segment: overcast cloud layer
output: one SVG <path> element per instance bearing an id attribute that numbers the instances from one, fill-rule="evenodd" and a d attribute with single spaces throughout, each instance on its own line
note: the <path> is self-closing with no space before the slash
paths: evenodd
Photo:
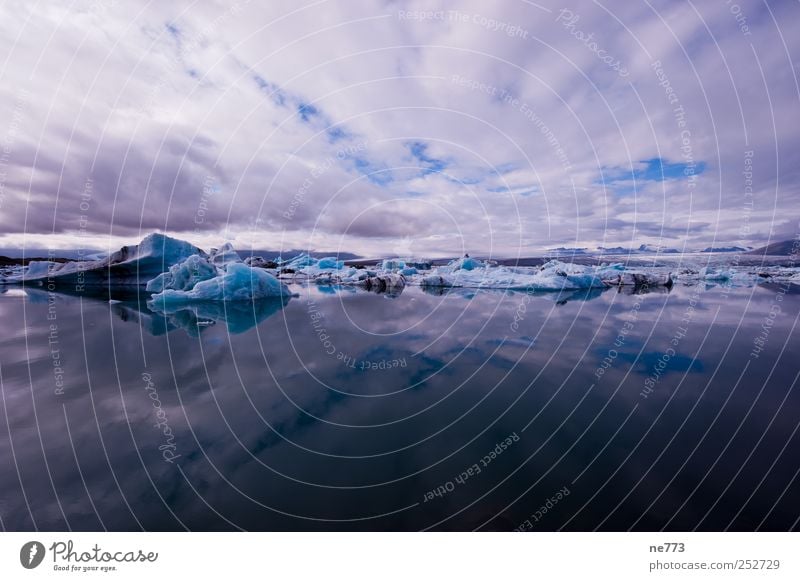
<path id="1" fill-rule="evenodd" d="M 800 195 L 800 93 L 797 76 L 799 3 L 754 1 L 652 2 L 437 2 L 152 2 L 147 4 L 96 0 L 92 2 L 5 2 L 0 17 L 0 245 L 115 247 L 158 229 L 206 246 L 228 239 L 240 247 L 348 250 L 366 255 L 475 253 L 512 256 L 557 246 L 629 246 L 652 242 L 686 249 L 734 244 L 755 246 L 797 236 Z"/>

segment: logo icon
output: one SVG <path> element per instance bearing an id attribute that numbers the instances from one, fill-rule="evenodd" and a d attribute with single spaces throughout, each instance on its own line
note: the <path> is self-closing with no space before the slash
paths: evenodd
<path id="1" fill-rule="evenodd" d="M 20 551 L 20 561 L 23 567 L 27 569 L 33 569 L 40 565 L 45 556 L 45 548 L 43 544 L 37 541 L 30 541 L 23 545 Z"/>

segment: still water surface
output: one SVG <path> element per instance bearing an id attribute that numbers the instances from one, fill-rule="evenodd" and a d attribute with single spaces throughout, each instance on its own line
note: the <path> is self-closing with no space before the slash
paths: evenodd
<path id="1" fill-rule="evenodd" d="M 583 291 L 565 294 L 456 291 L 430 294 L 411 287 L 395 297 L 339 288 L 296 286 L 294 299 L 239 305 L 208 304 L 166 313 L 147 305 L 147 296 L 82 297 L 9 287 L 0 295 L 2 408 L 0 416 L 0 521 L 4 530 L 229 530 L 513 530 L 660 530 L 784 530 L 797 527 L 800 508 L 797 374 L 800 370 L 800 341 L 794 331 L 800 309 L 800 297 L 774 285 L 739 289 L 681 285 L 668 292 Z"/>

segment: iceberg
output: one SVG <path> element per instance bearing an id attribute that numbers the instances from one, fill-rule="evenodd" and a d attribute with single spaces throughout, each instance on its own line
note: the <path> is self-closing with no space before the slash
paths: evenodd
<path id="1" fill-rule="evenodd" d="M 37 281 L 41 283 L 45 281 L 50 285 L 74 285 L 79 286 L 118 285 L 143 286 L 149 281 L 168 270 L 171 266 L 180 262 L 193 255 L 207 256 L 202 250 L 187 242 L 175 239 L 159 233 L 154 233 L 147 236 L 137 245 L 125 246 L 102 260 L 90 261 L 76 261 L 63 263 L 35 262 L 30 264 L 21 274 L 9 276 L 3 280 L 7 283 L 16 283 Z"/>
<path id="2" fill-rule="evenodd" d="M 233 247 L 231 243 L 227 242 L 218 249 L 212 248 L 209 254 L 209 262 L 217 267 L 221 267 L 229 263 L 243 262 L 240 257 Z"/>
<path id="3" fill-rule="evenodd" d="M 318 261 L 306 253 L 301 253 L 301 254 L 287 261 L 282 260 L 280 257 L 276 260 L 281 269 L 291 269 L 296 271 L 307 267 L 316 265 Z"/>
<path id="4" fill-rule="evenodd" d="M 244 259 L 244 263 L 252 267 L 275 269 L 279 266 L 275 261 L 267 260 L 260 256 L 251 256 Z"/>
<path id="5" fill-rule="evenodd" d="M 538 269 L 483 266 L 479 268 L 461 269 L 461 263 L 457 263 L 436 269 L 429 275 L 422 278 L 422 286 L 462 287 L 467 288 L 491 288 L 513 290 L 550 290 L 554 291 L 593 288 L 603 288 L 607 286 L 595 272 L 592 267 L 584 267 L 552 260 Z"/>
<path id="6" fill-rule="evenodd" d="M 552 260 L 538 268 L 491 266 L 475 261 L 480 265 L 468 264 L 473 268 L 463 269 L 463 262 L 470 259 L 465 258 L 455 261 L 444 267 L 439 268 L 421 279 L 422 286 L 438 287 L 490 289 L 562 291 L 632 285 L 670 286 L 672 282 L 671 275 L 656 273 L 651 274 L 626 272 L 622 264 L 596 266 L 586 266 Z"/>
<path id="7" fill-rule="evenodd" d="M 384 272 L 373 276 L 367 276 L 358 281 L 357 285 L 369 291 L 377 293 L 384 293 L 391 297 L 396 297 L 400 295 L 405 287 L 406 283 L 405 279 L 401 274 Z"/>
<path id="8" fill-rule="evenodd" d="M 218 275 L 217 268 L 207 260 L 199 255 L 192 255 L 182 262 L 171 266 L 168 272 L 161 274 L 147 283 L 146 290 L 150 292 L 158 293 L 168 289 L 185 291 L 193 289 L 197 283 L 212 279 Z"/>
<path id="9" fill-rule="evenodd" d="M 209 279 L 198 282 L 189 290 L 165 288 L 162 292 L 153 295 L 152 299 L 155 304 L 164 304 L 180 302 L 203 301 L 247 301 L 266 298 L 291 296 L 288 287 L 263 269 L 250 267 L 240 262 L 233 262 L 227 264 L 223 273 Z"/>
<path id="10" fill-rule="evenodd" d="M 341 270 L 344 266 L 344 261 L 339 261 L 334 257 L 326 257 L 321 259 L 317 262 L 316 267 L 321 270 Z"/>
<path id="11" fill-rule="evenodd" d="M 391 271 L 398 270 L 402 269 L 406 267 L 406 262 L 402 260 L 398 259 L 384 259 L 381 265 L 381 269 L 387 271 Z"/>
<path id="12" fill-rule="evenodd" d="M 487 265 L 481 261 L 467 256 L 451 261 L 446 267 L 442 267 L 443 269 L 447 269 L 451 272 L 454 272 L 458 270 L 463 270 L 470 271 L 486 267 Z"/>

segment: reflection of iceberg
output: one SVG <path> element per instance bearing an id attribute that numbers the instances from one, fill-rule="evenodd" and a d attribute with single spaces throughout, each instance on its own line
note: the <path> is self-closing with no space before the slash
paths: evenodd
<path id="1" fill-rule="evenodd" d="M 152 300 L 146 304 L 153 312 L 165 316 L 172 325 L 182 328 L 192 336 L 197 336 L 205 327 L 212 326 L 219 322 L 226 322 L 228 334 L 236 334 L 244 332 L 257 325 L 284 308 L 291 298 L 287 296 L 250 301 L 224 302 L 165 303 L 159 300 Z"/>
<path id="2" fill-rule="evenodd" d="M 136 323 L 151 335 L 156 336 L 164 335 L 178 328 L 168 318 L 161 314 L 150 311 L 144 302 L 124 301 L 115 301 L 110 304 L 110 309 L 121 321 Z"/>
<path id="3" fill-rule="evenodd" d="M 673 285 L 663 285 L 659 286 L 655 285 L 648 285 L 632 286 L 619 286 L 617 290 L 619 294 L 630 295 L 640 295 L 656 293 L 657 294 L 668 294 L 672 289 Z"/>
<path id="4" fill-rule="evenodd" d="M 146 294 L 138 292 L 130 287 L 115 288 L 103 287 L 94 287 L 86 288 L 81 292 L 77 292 L 70 286 L 66 286 L 56 291 L 49 291 L 38 288 L 26 287 L 24 292 L 27 296 L 29 302 L 43 304 L 77 303 L 81 300 L 87 300 L 108 305 L 111 312 L 123 321 L 137 323 L 151 335 L 156 336 L 163 335 L 177 328 L 162 315 L 152 312 L 146 305 Z M 78 305 L 68 304 L 71 308 Z"/>
<path id="5" fill-rule="evenodd" d="M 559 305 L 563 305 L 570 301 L 588 301 L 597 298 L 607 291 L 609 287 L 583 289 L 565 290 L 555 292 L 531 290 L 527 291 L 486 288 L 441 287 L 433 286 L 423 286 L 421 290 L 427 294 L 437 296 L 450 296 L 470 299 L 483 294 L 501 294 L 511 296 L 519 296 L 526 295 L 533 297 L 552 301 Z"/>
<path id="6" fill-rule="evenodd" d="M 353 293 L 357 292 L 355 287 L 336 284 L 331 285 L 325 284 L 320 284 L 316 287 L 319 292 L 323 294 L 334 295 L 341 293 Z"/>

